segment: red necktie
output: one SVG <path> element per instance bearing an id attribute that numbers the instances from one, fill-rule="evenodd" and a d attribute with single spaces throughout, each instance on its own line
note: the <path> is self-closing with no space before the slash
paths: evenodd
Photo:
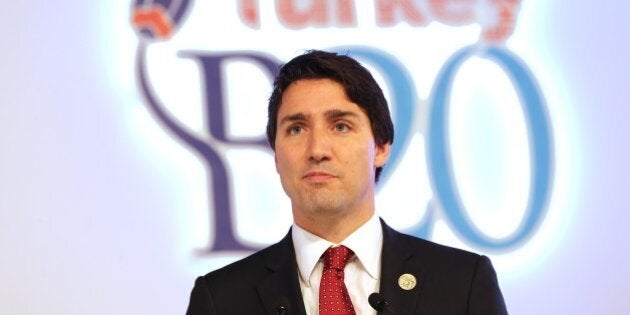
<path id="1" fill-rule="evenodd" d="M 329 247 L 323 255 L 324 263 L 324 268 L 321 279 L 319 293 L 319 315 L 354 315 L 355 312 L 346 287 L 344 281 L 344 269 L 347 263 L 354 254 L 351 250 L 344 246 Z"/>

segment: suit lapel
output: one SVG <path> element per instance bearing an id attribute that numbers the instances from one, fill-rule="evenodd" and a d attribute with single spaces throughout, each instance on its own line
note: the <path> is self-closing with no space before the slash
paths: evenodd
<path id="1" fill-rule="evenodd" d="M 286 297 L 290 303 L 289 308 L 289 314 L 305 314 L 305 309 L 299 283 L 295 256 L 290 229 L 288 234 L 268 252 L 265 258 L 265 267 L 270 273 L 266 278 L 257 284 L 257 290 L 261 301 L 268 314 L 276 314 L 276 308 L 281 297 Z"/>
<path id="2" fill-rule="evenodd" d="M 392 308 L 403 314 L 411 314 L 416 308 L 421 292 L 423 281 L 424 271 L 419 267 L 408 263 L 415 254 L 412 244 L 406 244 L 406 239 L 398 232 L 392 229 L 381 220 L 383 231 L 383 243 L 381 267 L 380 293 L 389 301 Z M 413 276 L 416 282 L 415 287 L 409 290 L 403 289 L 404 285 L 399 285 L 399 277 L 404 274 L 409 274 Z"/>

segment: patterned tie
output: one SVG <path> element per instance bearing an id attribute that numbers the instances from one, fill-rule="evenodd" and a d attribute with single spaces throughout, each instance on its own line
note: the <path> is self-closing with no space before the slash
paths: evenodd
<path id="1" fill-rule="evenodd" d="M 344 269 L 347 263 L 354 254 L 351 250 L 344 246 L 329 247 L 323 255 L 324 263 L 324 268 L 321 279 L 319 294 L 319 315 L 354 315 L 355 312 L 346 287 L 344 281 Z"/>

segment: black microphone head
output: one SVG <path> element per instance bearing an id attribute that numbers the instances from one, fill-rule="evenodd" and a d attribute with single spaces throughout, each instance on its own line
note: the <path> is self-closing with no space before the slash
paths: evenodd
<path id="1" fill-rule="evenodd" d="M 276 304 L 276 308 L 277 314 L 288 314 L 290 303 L 287 297 L 283 296 L 281 296 L 277 299 Z"/>
<path id="2" fill-rule="evenodd" d="M 384 298 L 384 296 L 377 292 L 376 292 L 369 295 L 368 300 L 369 303 L 372 307 L 374 309 L 379 312 L 383 312 L 385 308 L 389 302 Z"/>

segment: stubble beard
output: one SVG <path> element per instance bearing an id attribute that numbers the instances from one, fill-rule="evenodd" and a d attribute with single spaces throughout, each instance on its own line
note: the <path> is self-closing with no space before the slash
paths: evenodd
<path id="1" fill-rule="evenodd" d="M 355 203 L 362 200 L 366 197 L 367 192 L 361 192 L 360 196 L 355 196 L 356 198 L 346 198 L 353 193 L 330 187 L 325 188 L 321 187 L 320 188 L 310 189 L 299 193 L 301 200 L 298 211 L 300 210 L 312 219 L 340 219 L 354 211 L 358 204 Z"/>
<path id="2" fill-rule="evenodd" d="M 300 209 L 294 209 L 299 211 L 311 221 L 316 221 L 339 218 L 349 207 L 347 200 L 344 200 L 343 196 L 343 192 L 337 191 L 328 191 L 324 188 L 317 188 L 315 189 L 301 192 L 299 196 L 301 200 L 300 204 L 296 205 Z"/>

